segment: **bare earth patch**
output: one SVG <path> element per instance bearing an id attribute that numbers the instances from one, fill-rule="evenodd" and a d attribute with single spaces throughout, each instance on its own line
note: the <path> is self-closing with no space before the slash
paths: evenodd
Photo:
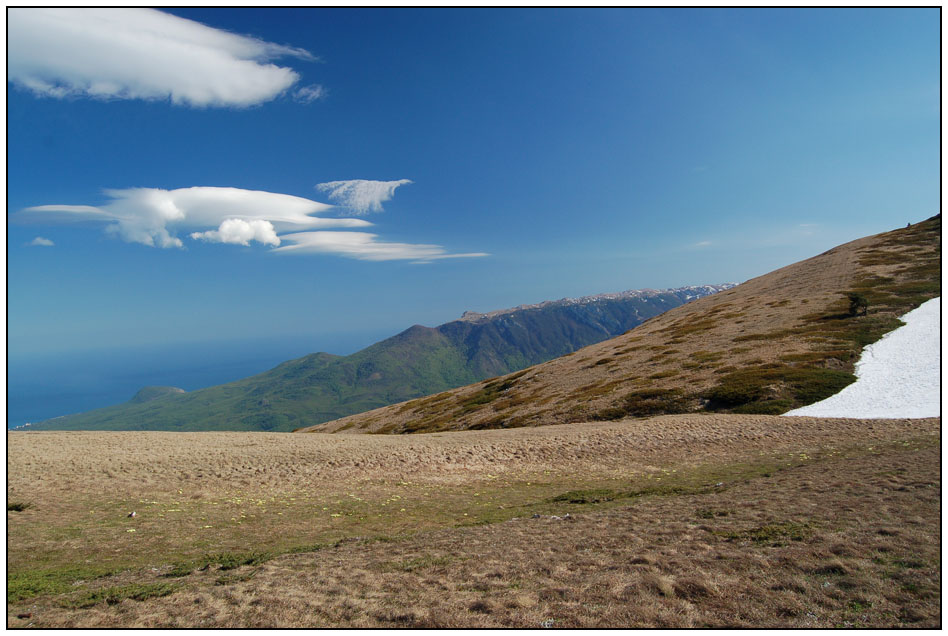
<path id="1" fill-rule="evenodd" d="M 8 627 L 243 627 L 378 626 L 451 627 L 725 627 L 940 627 L 940 420 L 856 420 L 724 415 L 686 416 L 417 436 L 299 435 L 251 433 L 8 433 L 8 499 L 30 503 L 22 510 L 8 510 Z"/>

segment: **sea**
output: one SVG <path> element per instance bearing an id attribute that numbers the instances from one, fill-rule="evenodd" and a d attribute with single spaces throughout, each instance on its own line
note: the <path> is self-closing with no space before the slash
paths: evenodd
<path id="1" fill-rule="evenodd" d="M 299 336 L 268 339 L 151 345 L 74 352 L 35 354 L 27 356 L 7 355 L 7 423 L 9 429 L 63 415 L 83 412 L 128 401 L 144 386 L 174 386 L 189 391 L 234 381 L 269 370 L 282 362 L 321 351 L 339 355 L 348 355 L 393 334 L 373 332 L 327 336 Z"/>

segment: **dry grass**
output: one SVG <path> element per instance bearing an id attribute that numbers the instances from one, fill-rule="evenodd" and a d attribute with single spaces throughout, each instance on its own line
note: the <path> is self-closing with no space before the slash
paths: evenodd
<path id="1" fill-rule="evenodd" d="M 413 436 L 305 435 L 238 433 L 9 433 L 8 499 L 31 501 L 31 507 L 8 513 L 8 625 L 12 627 L 187 627 L 416 626 L 458 627 L 757 626 L 761 627 L 940 626 L 938 420 L 849 420 L 755 416 L 693 415 L 615 422 Z"/>

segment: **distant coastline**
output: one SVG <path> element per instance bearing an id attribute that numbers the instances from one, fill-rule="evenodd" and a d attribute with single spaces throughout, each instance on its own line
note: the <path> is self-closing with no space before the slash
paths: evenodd
<path id="1" fill-rule="evenodd" d="M 132 398 L 143 386 L 156 385 L 178 386 L 189 391 L 232 381 L 268 370 L 286 360 L 321 350 L 342 354 L 351 353 L 391 333 L 374 331 L 364 333 L 318 337 L 289 336 L 278 339 L 239 342 L 225 341 L 198 345 L 187 343 L 154 347 L 39 355 L 8 356 L 7 430 L 29 430 L 25 425 L 124 402 Z"/>

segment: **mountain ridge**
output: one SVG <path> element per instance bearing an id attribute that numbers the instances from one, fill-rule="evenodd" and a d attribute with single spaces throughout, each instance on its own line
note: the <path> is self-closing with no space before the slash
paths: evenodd
<path id="1" fill-rule="evenodd" d="M 670 290 L 636 290 L 600 295 L 580 304 L 571 299 L 550 301 L 518 310 L 503 310 L 492 318 L 452 321 L 436 327 L 414 326 L 346 357 L 321 352 L 286 361 L 263 373 L 226 384 L 184 393 L 168 392 L 112 406 L 35 423 L 32 430 L 52 429 L 89 430 L 252 430 L 287 431 L 449 389 L 545 361 L 625 331 L 647 319 L 702 294 L 729 289 L 731 284 L 682 287 Z"/>
<path id="2" fill-rule="evenodd" d="M 725 283 L 720 285 L 696 285 L 660 290 L 648 288 L 611 293 L 603 293 L 575 298 L 567 297 L 557 300 L 549 300 L 534 304 L 525 304 L 510 308 L 481 313 L 469 310 L 464 312 L 458 320 L 463 321 L 476 322 L 519 311 L 544 308 L 554 306 L 562 306 L 593 303 L 602 300 L 613 300 L 652 296 L 667 293 L 684 293 L 689 300 L 727 289 L 737 285 L 737 283 Z M 699 292 L 690 296 L 689 292 Z"/>

